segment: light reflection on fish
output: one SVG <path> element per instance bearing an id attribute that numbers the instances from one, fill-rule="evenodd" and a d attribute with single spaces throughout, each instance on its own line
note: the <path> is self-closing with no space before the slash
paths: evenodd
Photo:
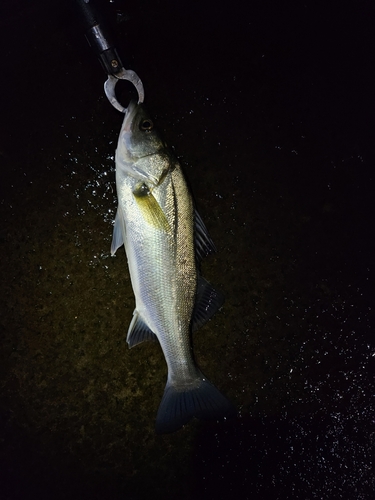
<path id="1" fill-rule="evenodd" d="M 222 297 L 200 276 L 197 265 L 202 257 L 214 251 L 214 246 L 202 221 L 193 206 L 193 202 L 179 164 L 156 132 L 152 121 L 142 105 L 132 102 L 127 109 L 119 138 L 116 154 L 116 180 L 118 204 L 111 249 L 112 256 L 124 242 L 136 305 L 128 332 L 127 341 L 130 348 L 145 340 L 159 339 L 168 367 L 168 378 L 164 394 L 157 414 L 156 429 L 158 433 L 174 432 L 194 417 L 205 419 L 218 419 L 235 414 L 234 406 L 205 377 L 194 362 L 190 334 L 209 319 L 222 304 Z"/>

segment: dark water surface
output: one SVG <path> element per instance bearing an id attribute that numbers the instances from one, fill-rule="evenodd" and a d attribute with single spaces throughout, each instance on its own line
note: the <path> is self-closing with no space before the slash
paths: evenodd
<path id="1" fill-rule="evenodd" d="M 183 165 L 200 212 L 219 250 L 203 263 L 204 276 L 223 290 L 227 298 L 223 309 L 194 336 L 194 353 L 205 374 L 238 406 L 238 417 L 224 423 L 195 421 L 173 435 L 155 436 L 154 421 L 166 380 L 166 366 L 158 344 L 145 344 L 129 351 L 125 336 L 135 306 L 124 253 L 108 255 L 115 211 L 114 152 L 123 116 L 112 108 L 103 95 L 104 74 L 85 41 L 72 2 L 18 1 L 1 7 L 0 26 L 3 37 L 0 156 L 1 166 L 1 258 L 0 499 L 199 499 L 222 498 L 255 499 L 373 499 L 375 490 L 374 457 L 375 436 L 374 247 L 374 33 L 374 7 L 370 2 L 329 8 L 310 2 L 274 6 L 264 3 L 218 5 L 212 2 L 106 2 L 122 56 L 144 81 L 147 107 Z M 125 105 L 132 90 L 123 85 L 118 95 Z"/>

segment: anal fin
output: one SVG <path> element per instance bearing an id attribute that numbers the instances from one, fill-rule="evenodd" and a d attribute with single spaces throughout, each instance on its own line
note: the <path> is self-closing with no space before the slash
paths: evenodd
<path id="1" fill-rule="evenodd" d="M 139 314 L 137 310 L 134 310 L 132 320 L 129 326 L 127 337 L 127 342 L 130 348 L 131 348 L 140 343 L 146 341 L 156 341 L 157 339 L 156 335 L 154 334 L 144 321 Z"/>

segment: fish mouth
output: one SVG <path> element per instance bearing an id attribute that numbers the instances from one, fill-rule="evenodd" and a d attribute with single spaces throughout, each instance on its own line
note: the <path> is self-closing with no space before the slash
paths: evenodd
<path id="1" fill-rule="evenodd" d="M 128 133 L 131 132 L 131 128 L 137 108 L 138 104 L 137 105 L 136 101 L 132 100 L 129 104 L 130 105 L 126 108 L 126 112 L 123 127 L 123 131 Z"/>

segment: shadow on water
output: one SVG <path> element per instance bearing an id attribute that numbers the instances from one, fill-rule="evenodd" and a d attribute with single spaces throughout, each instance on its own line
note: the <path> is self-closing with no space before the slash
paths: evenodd
<path id="1" fill-rule="evenodd" d="M 336 11 L 290 3 L 277 12 L 256 4 L 240 10 L 190 4 L 140 2 L 130 6 L 108 1 L 117 12 L 117 32 L 130 64 L 144 80 L 148 108 L 180 159 L 203 218 L 219 250 L 202 264 L 204 275 L 226 293 L 225 307 L 194 336 L 195 355 L 204 372 L 238 406 L 238 418 L 225 422 L 193 422 L 173 435 L 155 436 L 154 421 L 166 379 L 166 366 L 158 344 L 147 344 L 128 350 L 125 336 L 135 303 L 123 251 L 111 259 L 109 253 L 115 207 L 114 152 L 122 119 L 103 98 L 101 70 L 86 45 L 70 3 L 56 1 L 54 14 L 49 2 L 39 0 L 32 9 L 21 0 L 1 16 L 1 26 L 11 42 L 4 57 L 9 67 L 16 54 L 28 78 L 26 82 L 11 72 L 1 95 L 4 131 L 0 138 L 1 194 L 0 270 L 1 274 L 0 451 L 0 498 L 10 500 L 55 498 L 134 500 L 153 498 L 190 500 L 203 498 L 280 499 L 371 499 L 375 488 L 374 461 L 375 430 L 373 268 L 374 245 L 369 221 L 374 184 L 368 126 L 371 80 L 368 74 L 369 22 L 353 7 Z M 11 27 L 21 26 L 24 39 Z M 120 99 L 128 99 L 124 88 Z"/>

